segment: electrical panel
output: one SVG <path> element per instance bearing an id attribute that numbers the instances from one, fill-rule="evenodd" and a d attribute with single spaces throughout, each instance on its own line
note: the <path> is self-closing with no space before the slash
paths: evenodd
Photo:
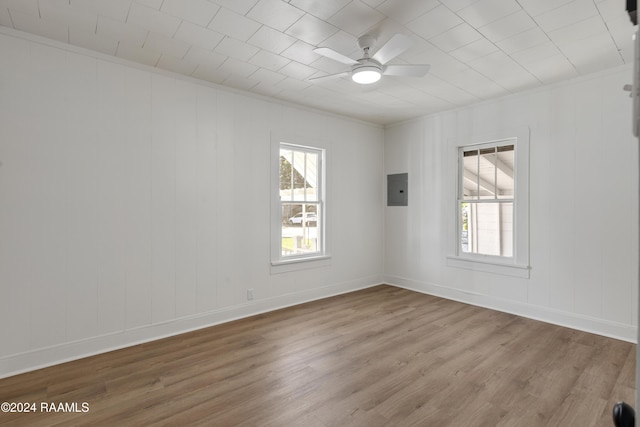
<path id="1" fill-rule="evenodd" d="M 399 174 L 391 174 L 387 175 L 387 206 L 408 206 L 408 173 L 403 173 Z"/>

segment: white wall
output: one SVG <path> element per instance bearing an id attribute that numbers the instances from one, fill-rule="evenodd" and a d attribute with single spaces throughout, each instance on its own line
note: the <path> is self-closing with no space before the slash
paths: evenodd
<path id="1" fill-rule="evenodd" d="M 12 33 L 0 35 L 0 292 L 0 377 L 23 371 L 288 305 L 381 283 L 382 270 L 383 189 L 382 182 L 383 130 L 379 127 L 248 96 L 114 60 L 77 49 Z M 330 211 L 332 256 L 329 267 L 270 275 L 269 169 L 270 137 L 272 131 L 324 139 L 331 145 L 328 207 Z M 254 288 L 255 301 L 246 301 L 248 288 Z"/>
<path id="2" fill-rule="evenodd" d="M 638 241 L 638 142 L 631 135 L 631 101 L 621 87 L 631 79 L 631 69 L 624 67 L 578 80 L 453 111 L 433 115 L 388 128 L 385 132 L 385 174 L 409 172 L 409 207 L 385 207 L 385 272 L 388 283 L 590 331 L 634 341 L 637 319 Z M 456 195 L 451 157 L 457 153 L 449 145 L 449 139 L 502 130 L 523 125 L 530 127 L 530 280 L 449 267 L 446 260 L 454 222 L 451 214 Z"/>
<path id="3" fill-rule="evenodd" d="M 629 99 L 620 89 L 629 80 L 630 68 L 623 68 L 547 88 L 423 118 L 382 130 L 375 126 L 241 94 L 58 44 L 14 33 L 0 34 L 0 322 L 0 377 L 42 366 L 383 282 L 625 339 L 635 340 L 638 257 L 638 143 L 630 136 Z M 526 125 L 531 128 L 531 279 L 522 279 L 455 268 L 446 266 L 451 206 L 455 198 L 447 139 Z M 330 204 L 332 261 L 328 267 L 287 273 L 269 274 L 269 153 L 271 132 L 325 138 L 331 145 Z M 381 173 L 409 173 L 409 207 L 385 207 Z M 246 301 L 246 289 L 254 288 L 255 301 Z"/>

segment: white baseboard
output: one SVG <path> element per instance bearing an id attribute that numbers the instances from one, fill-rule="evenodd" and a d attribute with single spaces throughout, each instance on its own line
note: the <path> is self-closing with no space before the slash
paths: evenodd
<path id="1" fill-rule="evenodd" d="M 462 291 L 457 289 L 395 276 L 384 276 L 385 283 L 395 286 L 418 292 L 461 302 L 487 308 L 570 328 L 613 338 L 633 343 L 637 342 L 637 330 L 635 326 L 577 314 L 556 310 L 549 308 L 489 296 L 477 293 Z"/>
<path id="2" fill-rule="evenodd" d="M 299 292 L 257 300 L 236 306 L 214 310 L 209 312 L 118 332 L 33 350 L 0 358 L 0 379 L 30 371 L 119 349 L 176 335 L 287 307 L 375 286 L 381 284 L 380 277 L 370 277 Z"/>
<path id="3" fill-rule="evenodd" d="M 636 339 L 636 327 L 591 317 L 574 314 L 469 292 L 395 276 L 386 276 L 383 281 L 378 277 L 371 277 L 304 291 L 258 300 L 232 307 L 215 310 L 206 313 L 114 333 L 29 351 L 0 358 L 0 379 L 26 372 L 168 337 L 295 305 L 385 284 L 461 302 L 509 313 L 541 321 L 635 343 Z"/>

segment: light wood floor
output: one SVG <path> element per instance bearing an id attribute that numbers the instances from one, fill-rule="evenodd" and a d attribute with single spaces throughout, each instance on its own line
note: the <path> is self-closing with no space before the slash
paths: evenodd
<path id="1" fill-rule="evenodd" d="M 611 409 L 618 399 L 634 403 L 635 345 L 388 286 L 377 287 L 306 304 L 1 380 L 0 402 L 88 402 L 89 413 L 52 413 L 0 414 L 0 425 L 108 425 L 305 426 L 549 426 L 612 426 Z"/>

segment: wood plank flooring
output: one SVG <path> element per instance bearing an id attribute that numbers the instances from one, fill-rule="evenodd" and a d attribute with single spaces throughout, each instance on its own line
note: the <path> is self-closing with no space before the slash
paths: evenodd
<path id="1" fill-rule="evenodd" d="M 635 402 L 635 348 L 633 344 L 392 287 L 378 286 L 197 331 L 0 380 L 0 401 L 37 403 L 50 402 L 88 403 L 89 412 L 0 414 L 0 425 L 54 426 L 59 425 L 125 426 L 160 425 L 245 426 L 520 426 L 612 426 L 611 411 L 615 401 Z"/>

